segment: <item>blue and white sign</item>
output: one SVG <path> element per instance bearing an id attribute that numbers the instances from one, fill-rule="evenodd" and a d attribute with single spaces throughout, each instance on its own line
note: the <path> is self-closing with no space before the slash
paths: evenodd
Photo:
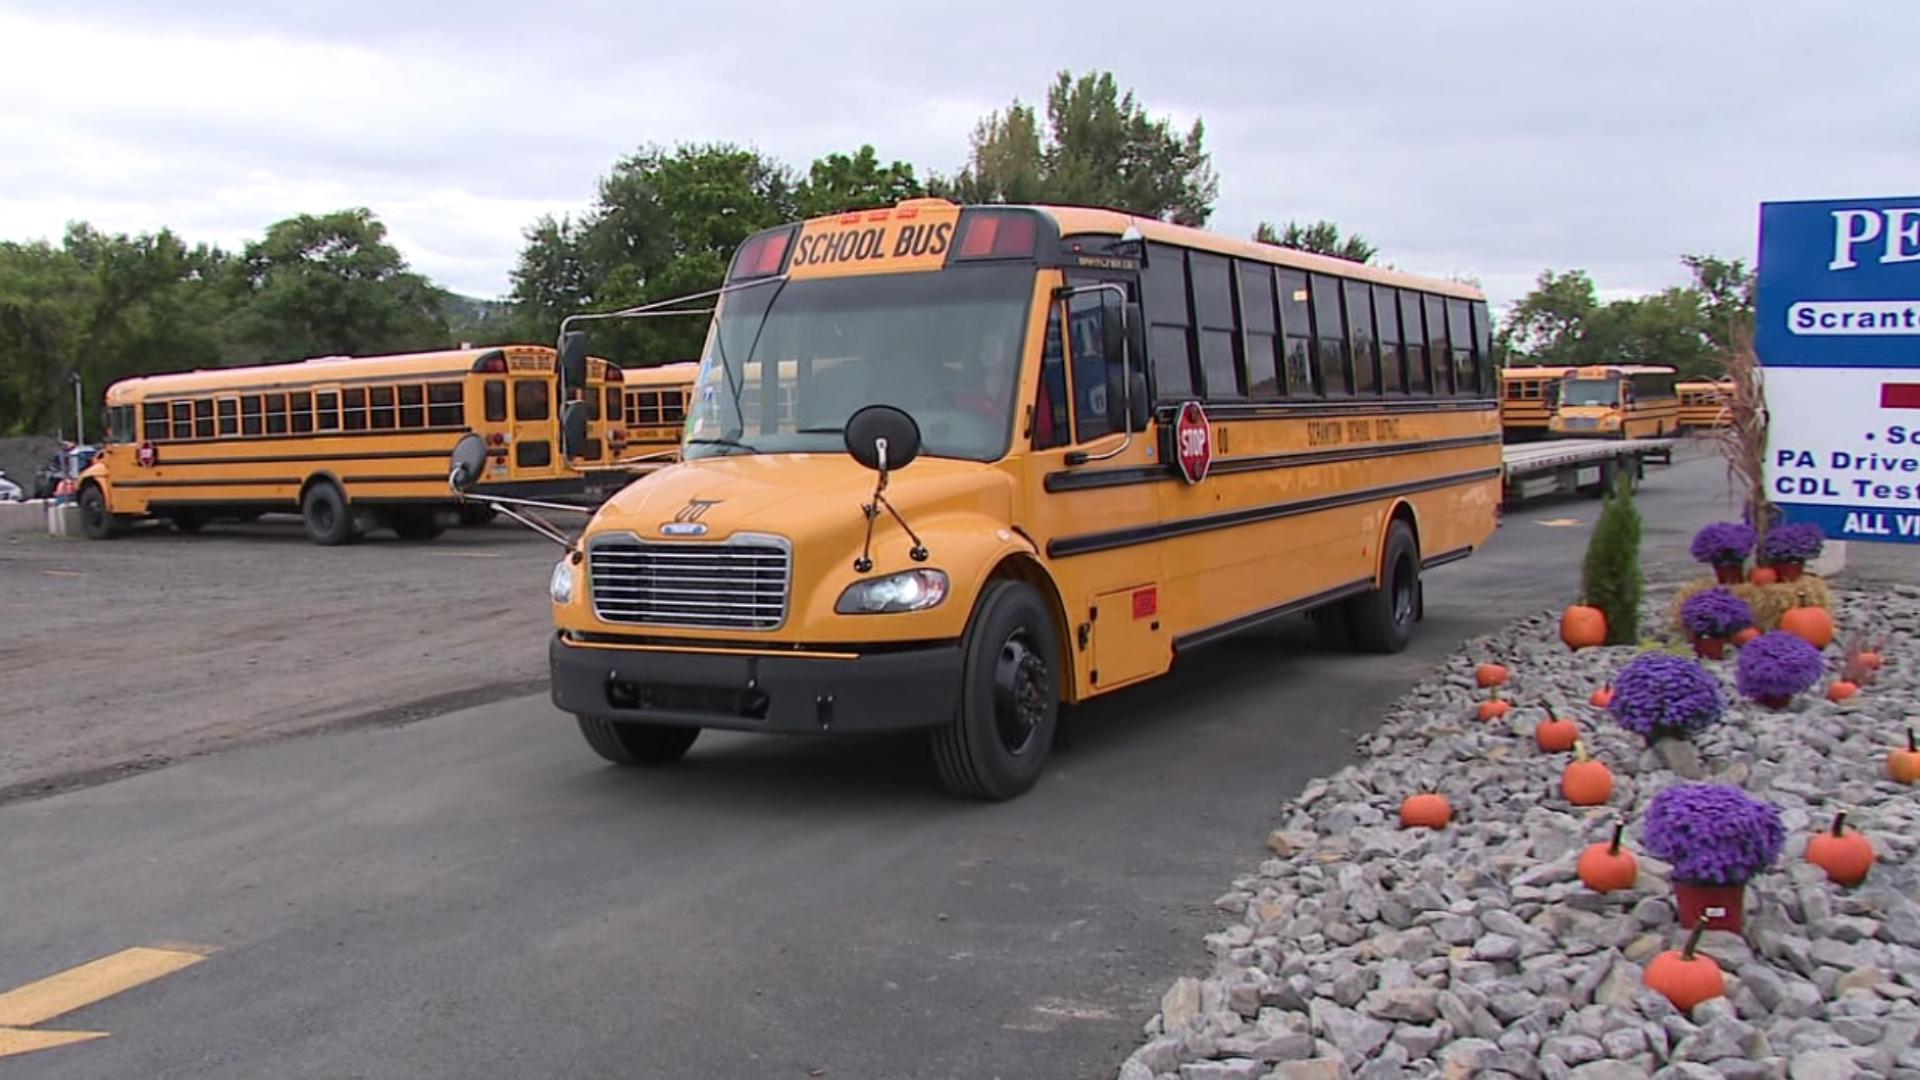
<path id="1" fill-rule="evenodd" d="M 1764 374 L 1770 422 L 1768 487 L 1789 520 L 1819 523 L 1831 538 L 1920 544 L 1920 196 L 1913 197 L 1766 203 L 1762 205 L 1755 339 Z"/>

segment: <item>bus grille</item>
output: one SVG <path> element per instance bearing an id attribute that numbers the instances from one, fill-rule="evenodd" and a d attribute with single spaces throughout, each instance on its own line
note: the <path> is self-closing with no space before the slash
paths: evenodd
<path id="1" fill-rule="evenodd" d="M 1584 430 L 1597 430 L 1599 426 L 1599 419 L 1591 417 L 1565 417 L 1563 421 L 1564 428 L 1571 431 Z"/>
<path id="2" fill-rule="evenodd" d="M 595 542 L 589 551 L 590 589 L 596 616 L 606 622 L 717 629 L 771 630 L 784 623 L 790 574 L 790 552 L 786 547 L 767 542 L 719 544 L 654 543 L 625 540 Z"/>

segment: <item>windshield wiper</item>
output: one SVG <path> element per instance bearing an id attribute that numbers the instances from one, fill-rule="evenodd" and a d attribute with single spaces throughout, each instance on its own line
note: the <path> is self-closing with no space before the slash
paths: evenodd
<path id="1" fill-rule="evenodd" d="M 844 434 L 846 429 L 842 426 L 816 426 L 814 427 L 804 427 L 796 429 L 796 434 Z"/>
<path id="2" fill-rule="evenodd" d="M 693 437 L 685 440 L 687 445 L 711 445 L 743 450 L 750 454 L 757 454 L 762 453 L 759 449 L 730 436 L 718 437 Z"/>

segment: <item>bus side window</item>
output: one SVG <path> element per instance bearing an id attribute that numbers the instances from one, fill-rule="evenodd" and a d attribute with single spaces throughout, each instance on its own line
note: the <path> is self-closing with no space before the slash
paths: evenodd
<path id="1" fill-rule="evenodd" d="M 143 403 L 143 422 L 144 426 L 143 437 L 146 441 L 165 441 L 170 437 L 168 419 L 168 407 L 166 402 L 150 402 Z"/>
<path id="2" fill-rule="evenodd" d="M 209 399 L 198 399 L 193 402 L 194 430 L 194 439 L 210 439 L 215 437 L 213 410 L 213 401 Z M 222 402 L 224 414 L 225 406 L 232 404 L 230 398 Z"/>
<path id="3" fill-rule="evenodd" d="M 1354 391 L 1357 396 L 1374 397 L 1379 393 L 1378 367 L 1375 346 L 1375 331 L 1370 288 L 1365 282 L 1347 281 L 1342 284 L 1354 379 Z"/>
<path id="4" fill-rule="evenodd" d="M 1284 340 L 1285 395 L 1291 398 L 1302 399 L 1319 396 L 1315 383 L 1312 352 L 1312 332 L 1307 278 L 1303 271 L 1280 269 L 1277 273 L 1278 303 Z"/>
<path id="5" fill-rule="evenodd" d="M 678 390 L 667 390 L 661 392 L 660 398 L 661 420 L 663 424 L 681 424 L 685 417 L 685 392 Z M 781 424 L 791 424 L 792 420 L 790 410 L 791 402 L 790 395 L 787 399 L 787 410 L 781 414 Z"/>
<path id="6" fill-rule="evenodd" d="M 1404 357 L 1401 348 L 1400 314 L 1394 290 L 1384 285 L 1372 285 L 1371 289 L 1373 305 L 1376 318 L 1380 359 L 1381 388 L 1386 395 L 1401 396 L 1405 389 Z"/>
<path id="7" fill-rule="evenodd" d="M 339 431 L 341 426 L 339 393 L 334 391 L 318 392 L 315 397 L 316 431 Z"/>
<path id="8" fill-rule="evenodd" d="M 1069 300 L 1067 327 L 1067 347 L 1071 363 L 1074 403 L 1074 438 L 1083 444 L 1115 431 L 1110 416 L 1113 395 L 1122 392 L 1117 384 L 1120 357 L 1106 357 L 1103 348 L 1101 314 L 1104 293 L 1082 293 Z"/>
<path id="9" fill-rule="evenodd" d="M 1153 392 L 1157 401 L 1180 401 L 1194 396 L 1195 386 L 1192 369 L 1191 318 L 1187 289 L 1185 252 L 1179 248 L 1150 243 L 1147 267 L 1142 274 L 1142 302 L 1148 329 L 1148 345 Z"/>
<path id="10" fill-rule="evenodd" d="M 293 434 L 310 434 L 314 429 L 312 409 L 312 396 L 310 392 L 295 392 L 289 395 L 289 409 L 290 429 Z"/>
<path id="11" fill-rule="evenodd" d="M 343 429 L 347 431 L 364 431 L 367 427 L 367 393 L 365 387 L 342 389 L 341 396 L 343 423 Z"/>
<path id="12" fill-rule="evenodd" d="M 1245 400 L 1246 394 L 1242 381 L 1235 315 L 1235 302 L 1229 260 L 1223 256 L 1194 252 L 1189 257 L 1195 331 L 1206 400 Z"/>
<path id="13" fill-rule="evenodd" d="M 1422 294 L 1425 312 L 1428 358 L 1432 376 L 1434 394 L 1438 396 L 1450 396 L 1454 393 L 1453 370 L 1450 364 L 1445 305 L 1443 298 L 1434 295 Z"/>
<path id="14" fill-rule="evenodd" d="M 288 395 L 284 393 L 272 393 L 265 396 L 265 432 L 271 435 L 286 434 L 288 419 L 287 415 Z"/>
<path id="15" fill-rule="evenodd" d="M 1472 351 L 1472 336 L 1469 318 L 1469 304 L 1463 299 L 1448 298 L 1446 302 L 1448 330 L 1455 381 L 1456 396 L 1469 397 L 1478 395 L 1478 378 Z"/>
<path id="16" fill-rule="evenodd" d="M 519 379 L 514 384 L 514 418 L 518 421 L 543 421 L 549 418 L 550 412 L 548 382 L 536 379 Z"/>
<path id="17" fill-rule="evenodd" d="M 484 416 L 487 422 L 504 422 L 507 417 L 505 382 L 501 380 L 487 380 L 484 384 Z"/>
<path id="18" fill-rule="evenodd" d="M 238 398 L 222 398 L 217 400 L 218 418 L 218 436 L 232 436 L 239 434 L 238 421 Z"/>
<path id="19" fill-rule="evenodd" d="M 1068 417 L 1068 394 L 1066 380 L 1061 309 L 1055 304 L 1049 311 L 1031 429 L 1031 446 L 1037 450 L 1064 446 L 1071 441 Z"/>
<path id="20" fill-rule="evenodd" d="M 240 399 L 241 435 L 257 436 L 263 433 L 263 401 L 261 395 L 245 395 Z"/>
<path id="21" fill-rule="evenodd" d="M 1247 260 L 1235 260 L 1235 267 L 1240 305 L 1241 330 L 1243 335 L 1248 395 L 1255 400 L 1271 400 L 1281 396 L 1282 390 L 1279 379 L 1277 321 L 1274 305 L 1273 269 L 1269 266 Z"/>
<path id="22" fill-rule="evenodd" d="M 1411 395 L 1426 396 L 1432 393 L 1432 385 L 1429 376 L 1428 354 L 1420 294 L 1409 290 L 1396 290 L 1401 315 L 1402 333 L 1408 368 L 1408 390 Z"/>
<path id="23" fill-rule="evenodd" d="M 449 427 L 456 428 L 465 426 L 464 395 L 464 386 L 457 382 L 436 382 L 428 385 L 428 421 L 431 426 L 437 428 Z"/>
<path id="24" fill-rule="evenodd" d="M 621 386 L 607 386 L 604 395 L 604 406 L 603 415 L 611 422 L 620 422 L 622 414 Z"/>
<path id="25" fill-rule="evenodd" d="M 1482 394 L 1492 394 L 1497 376 L 1493 365 L 1491 331 L 1488 304 L 1484 301 L 1476 301 L 1471 304 L 1474 355 Z"/>
<path id="26" fill-rule="evenodd" d="M 427 424 L 423 387 L 418 384 L 404 384 L 397 387 L 399 408 L 398 423 L 401 428 L 415 429 L 424 428 Z"/>
<path id="27" fill-rule="evenodd" d="M 1348 342 L 1342 312 L 1339 280 L 1323 274 L 1309 274 L 1309 288 L 1315 332 L 1315 358 L 1323 394 L 1329 397 L 1347 397 L 1351 394 L 1347 361 Z"/>
<path id="28" fill-rule="evenodd" d="M 375 386 L 368 389 L 368 396 L 370 408 L 370 428 L 380 430 L 392 430 L 395 426 L 395 394 L 393 386 Z"/>

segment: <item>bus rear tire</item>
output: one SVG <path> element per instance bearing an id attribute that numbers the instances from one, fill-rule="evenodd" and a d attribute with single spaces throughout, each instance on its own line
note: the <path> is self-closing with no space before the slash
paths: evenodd
<path id="1" fill-rule="evenodd" d="M 102 489 L 96 484 L 90 484 L 81 489 L 78 501 L 80 522 L 84 535 L 90 539 L 99 540 L 110 539 L 118 533 L 114 516 L 109 511 Z"/>
<path id="2" fill-rule="evenodd" d="M 322 480 L 312 485 L 302 500 L 302 514 L 309 537 L 314 542 L 323 546 L 334 546 L 346 543 L 355 537 L 353 518 L 338 487 L 331 482 Z"/>
<path id="3" fill-rule="evenodd" d="M 400 539 L 412 541 L 426 541 L 439 537 L 444 530 L 434 510 L 396 510 L 389 515 L 388 524 Z"/>
<path id="4" fill-rule="evenodd" d="M 1354 646 L 1361 651 L 1377 653 L 1399 653 L 1409 645 L 1420 612 L 1419 550 L 1411 528 L 1404 520 L 1395 520 L 1389 529 L 1382 559 L 1381 586 L 1346 601 L 1348 624 Z"/>
<path id="5" fill-rule="evenodd" d="M 1041 775 L 1057 728 L 1060 703 L 1060 656 L 1053 621 L 1045 603 L 1031 586 L 1014 580 L 993 583 L 983 598 L 965 640 L 960 699 L 956 718 L 931 732 L 930 743 L 943 785 L 955 795 L 990 800 L 1008 800 L 1029 790 Z"/>
<path id="6" fill-rule="evenodd" d="M 602 758 L 614 764 L 637 767 L 666 765 L 682 758 L 697 739 L 702 729 L 640 722 L 625 722 L 579 713 L 576 717 L 580 731 L 588 745 Z"/>
<path id="7" fill-rule="evenodd" d="M 480 526 L 491 523 L 498 515 L 497 509 L 491 506 L 464 502 L 460 507 L 458 513 L 459 524 L 464 527 Z"/>

